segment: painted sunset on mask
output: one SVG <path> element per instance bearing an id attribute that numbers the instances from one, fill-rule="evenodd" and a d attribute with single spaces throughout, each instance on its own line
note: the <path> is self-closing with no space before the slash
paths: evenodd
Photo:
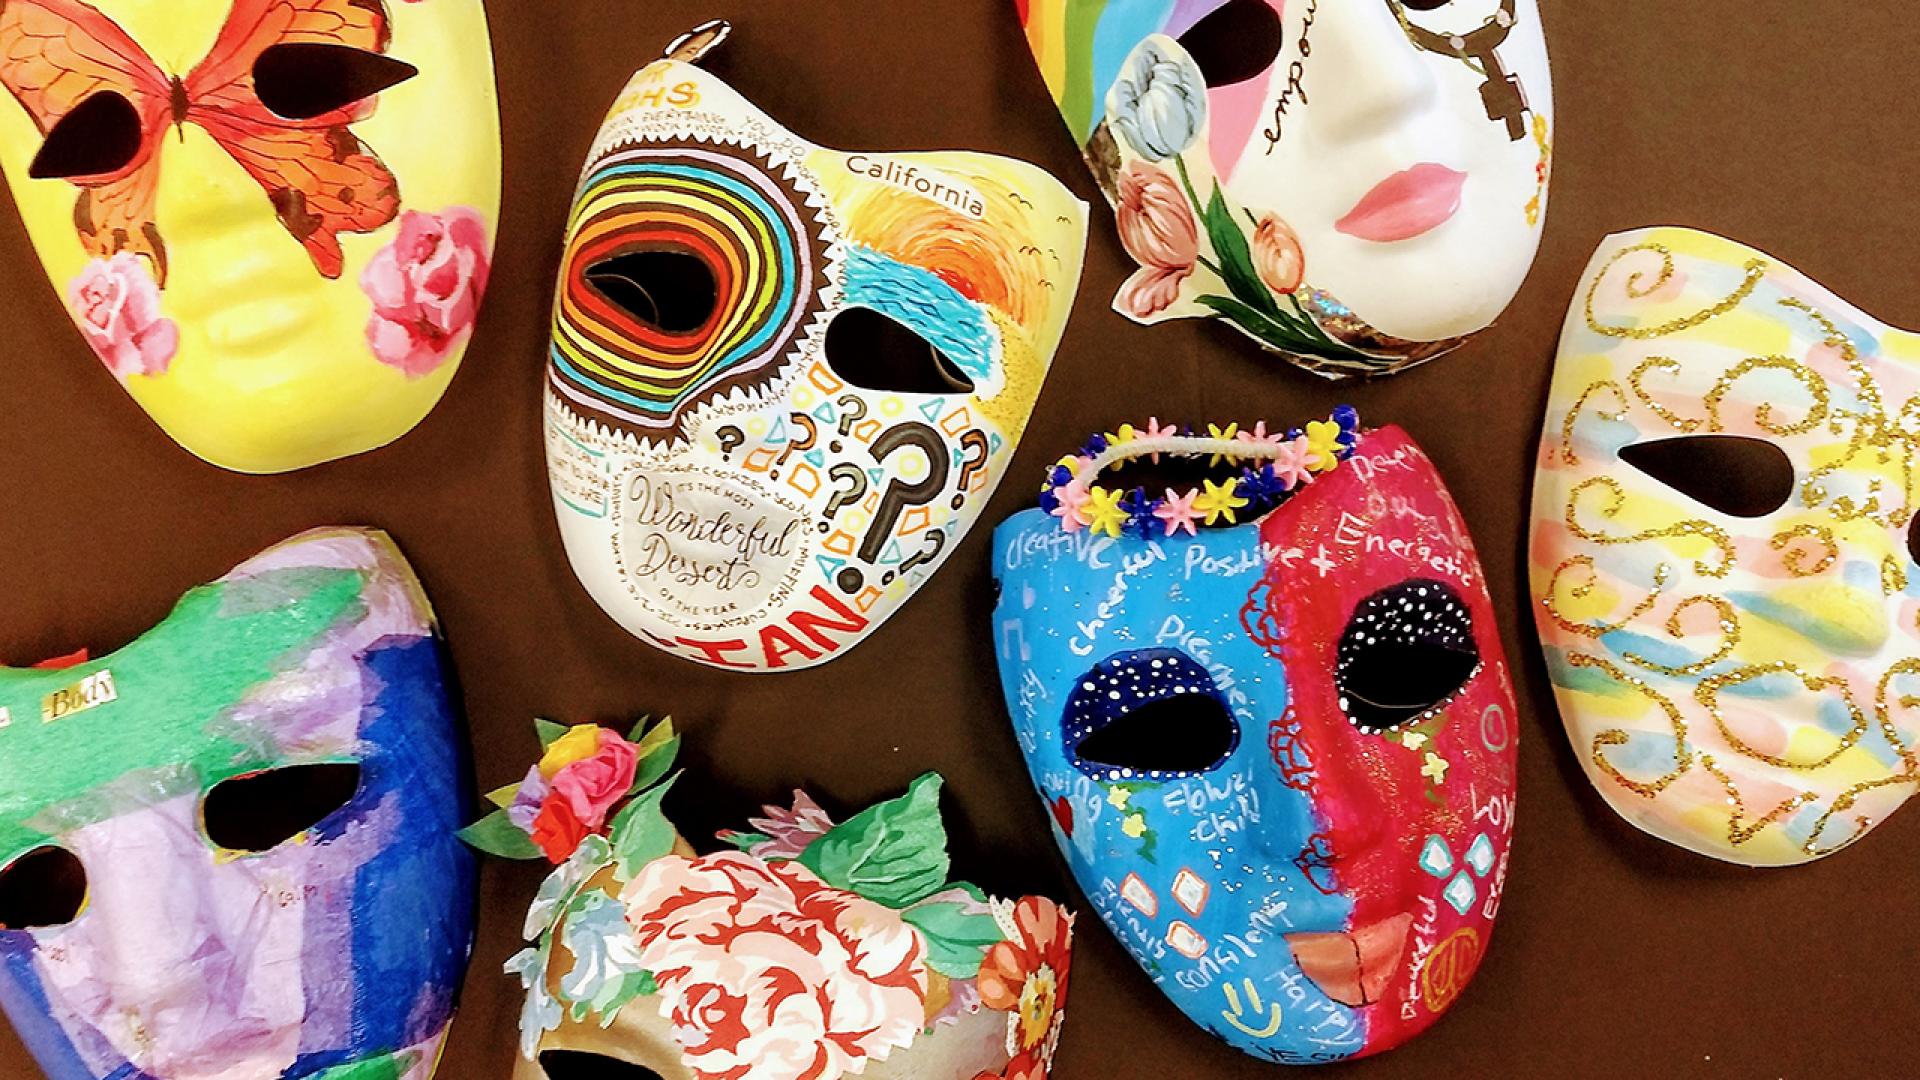
<path id="1" fill-rule="evenodd" d="M 1515 706 L 1489 599 L 1466 529 L 1430 462 L 1398 428 L 1353 432 L 1351 457 L 1294 485 L 1293 495 L 1255 519 L 1193 530 L 1062 530 L 1077 495 L 1013 517 L 996 532 L 996 650 L 1015 731 L 1062 848 L 1092 906 L 1156 983 L 1195 1023 L 1249 1055 L 1287 1065 L 1336 1061 L 1390 1050 L 1426 1029 L 1456 1002 L 1487 949 L 1504 879 L 1513 812 Z M 1140 453 L 1260 446 L 1250 441 L 1148 438 Z M 1092 460 L 1125 454 L 1130 428 Z M 1331 440 L 1328 423 L 1306 436 Z"/>
<path id="2" fill-rule="evenodd" d="M 163 623 L 116 653 L 65 670 L 0 670 L 0 761 L 6 761 L 0 806 L 0 900 L 38 883 L 13 871 L 51 850 L 84 878 L 84 898 L 63 911 L 41 910 L 0 931 L 0 1004 L 50 1080 L 138 1076 L 172 1080 L 329 1076 L 355 1065 L 405 1080 L 431 1075 L 471 944 L 474 862 L 452 835 L 465 813 L 459 759 L 430 610 L 407 564 L 383 534 L 350 530 L 309 532 L 262 554 L 215 583 L 190 591 Z"/>

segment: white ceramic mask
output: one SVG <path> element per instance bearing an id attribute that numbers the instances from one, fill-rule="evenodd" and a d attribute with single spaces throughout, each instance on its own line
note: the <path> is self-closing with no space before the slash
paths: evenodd
<path id="1" fill-rule="evenodd" d="M 933 573 L 977 518 L 1027 422 L 1072 302 L 1084 249 L 1085 207 L 1054 179 L 1026 163 L 966 152 L 900 155 L 827 151 L 786 131 L 714 76 L 672 55 L 697 57 L 725 28 L 704 27 L 632 79 L 606 121 L 582 178 L 563 259 L 548 372 L 547 447 L 556 512 L 575 573 L 602 607 L 631 632 L 676 655 L 729 669 L 766 670 L 811 667 L 864 638 Z"/>
<path id="2" fill-rule="evenodd" d="M 1552 92 L 1545 44 L 1535 0 L 1029 0 L 1021 5 L 1029 43 L 1062 114 L 1116 211 L 1120 239 L 1141 267 L 1116 298 L 1116 309 L 1142 322 L 1217 316 L 1310 370 L 1331 376 L 1389 373 L 1441 354 L 1490 325 L 1516 294 L 1533 260 L 1545 211 L 1552 139 Z"/>
<path id="3" fill-rule="evenodd" d="M 1642 830 L 1693 851 L 1745 866 L 1806 863 L 1859 839 L 1906 801 L 1919 783 L 1920 638 L 1915 519 L 1920 506 L 1920 336 L 1888 328 L 1769 256 L 1716 236 L 1674 228 L 1611 236 L 1597 252 L 1568 316 L 1554 379 L 1535 490 L 1531 568 L 1536 615 L 1564 720 L 1588 776 L 1613 808 Z"/>

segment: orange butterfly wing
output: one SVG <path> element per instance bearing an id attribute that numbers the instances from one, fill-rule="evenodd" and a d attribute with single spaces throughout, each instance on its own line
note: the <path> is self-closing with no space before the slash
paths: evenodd
<path id="1" fill-rule="evenodd" d="M 117 172 L 70 179 L 80 189 L 74 221 L 85 249 L 98 258 L 129 250 L 150 260 L 157 280 L 165 283 L 166 247 L 153 220 L 159 165 L 157 150 L 171 111 L 171 83 L 136 42 L 97 9 L 79 0 L 0 0 L 0 79 L 44 134 L 79 103 L 102 90 L 118 93 L 132 104 L 140 120 L 141 142 L 137 155 Z"/>
<path id="2" fill-rule="evenodd" d="M 373 112 L 371 98 L 309 119 L 292 120 L 277 115 L 261 103 L 253 83 L 253 65 L 263 51 L 276 44 L 331 44 L 384 54 L 391 38 L 384 0 L 236 0 L 222 33 L 207 56 L 185 80 L 189 119 L 207 131 L 266 191 L 288 233 L 303 244 L 324 277 L 338 278 L 344 265 L 338 234 L 373 232 L 394 219 L 400 207 L 397 182 L 389 169 L 348 126 Z"/>

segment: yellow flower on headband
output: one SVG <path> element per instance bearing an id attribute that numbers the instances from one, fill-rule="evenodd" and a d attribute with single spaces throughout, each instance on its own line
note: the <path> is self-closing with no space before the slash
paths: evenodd
<path id="1" fill-rule="evenodd" d="M 1223 429 L 1212 423 L 1207 424 L 1209 438 L 1226 442 L 1232 442 L 1237 440 L 1239 433 L 1238 422 L 1230 423 Z M 1224 459 L 1225 455 L 1215 452 L 1210 459 L 1210 465 L 1218 466 Z"/>
<path id="2" fill-rule="evenodd" d="M 1129 516 L 1119 505 L 1124 492 L 1096 487 L 1091 490 L 1084 512 L 1091 532 L 1097 534 L 1104 533 L 1115 538 L 1122 536 Z"/>
<path id="3" fill-rule="evenodd" d="M 1339 465 L 1338 455 L 1342 448 L 1339 440 L 1342 433 L 1340 426 L 1333 421 L 1315 421 L 1307 423 L 1305 431 L 1311 450 L 1316 457 L 1311 467 L 1315 472 L 1330 472 Z"/>
<path id="4" fill-rule="evenodd" d="M 1219 485 L 1209 479 L 1203 479 L 1204 490 L 1194 501 L 1194 509 L 1205 514 L 1205 524 L 1214 525 L 1222 515 L 1230 525 L 1236 523 L 1235 511 L 1248 505 L 1250 501 L 1237 495 L 1238 478 L 1231 478 Z"/>
<path id="5" fill-rule="evenodd" d="M 598 725 L 588 724 L 573 727 L 549 745 L 539 764 L 539 768 L 543 778 L 550 780 L 568 765 L 594 756 L 599 750 L 601 729 Z"/>

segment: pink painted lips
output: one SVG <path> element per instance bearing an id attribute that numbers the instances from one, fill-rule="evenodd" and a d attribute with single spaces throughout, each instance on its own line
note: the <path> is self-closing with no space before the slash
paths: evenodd
<path id="1" fill-rule="evenodd" d="M 1371 242 L 1388 243 L 1410 239 L 1425 234 L 1452 218 L 1460 207 L 1462 190 L 1468 175 L 1435 163 L 1422 163 L 1391 176 L 1371 190 L 1335 227 L 1339 232 Z"/>

